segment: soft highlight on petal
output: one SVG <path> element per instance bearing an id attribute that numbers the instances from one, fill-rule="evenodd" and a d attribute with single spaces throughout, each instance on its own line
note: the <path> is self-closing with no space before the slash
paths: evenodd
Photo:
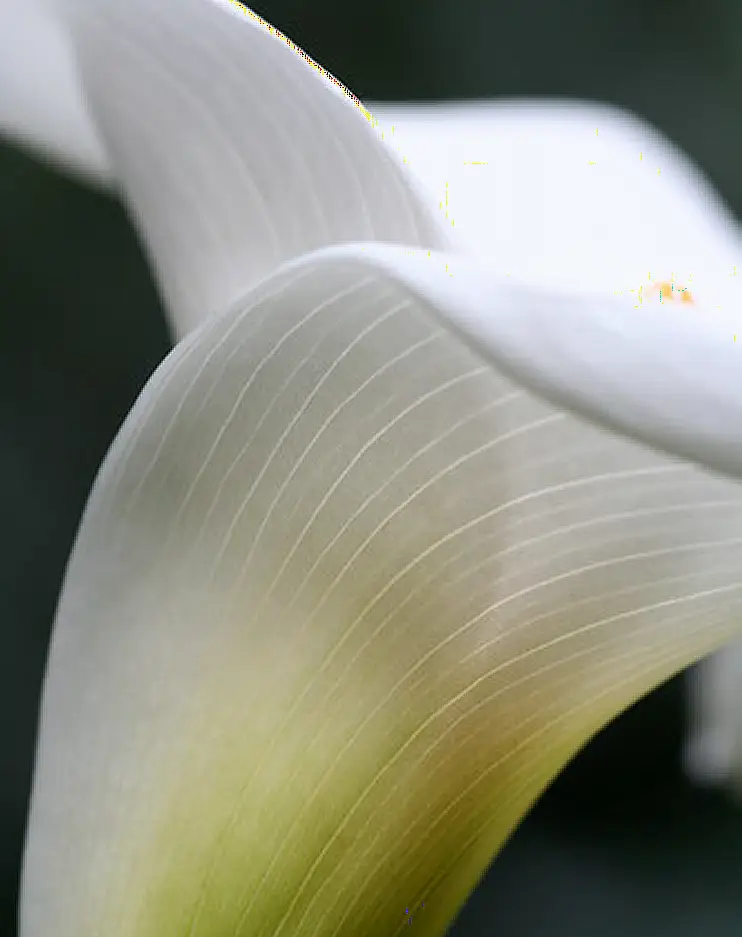
<path id="1" fill-rule="evenodd" d="M 179 337 L 209 315 L 225 309 L 280 264 L 313 249 L 345 241 L 380 240 L 440 249 L 449 240 L 396 153 L 386 146 L 359 102 L 277 31 L 243 7 L 228 0 L 133 0 L 124 4 L 82 0 L 55 0 L 55 5 L 72 38 L 89 110 L 110 157 L 112 170 L 144 242 Z"/>
<path id="2" fill-rule="evenodd" d="M 725 641 L 738 628 L 742 529 L 739 372 L 729 320 L 682 309 L 637 309 L 625 294 L 644 281 L 645 252 L 661 243 L 659 279 L 680 274 L 709 236 L 721 246 L 703 257 L 702 278 L 737 257 L 732 225 L 698 210 L 699 188 L 652 189 L 644 173 L 640 208 L 690 239 L 644 240 L 627 260 L 612 250 L 632 232 L 624 204 L 605 198 L 615 181 L 634 191 L 612 153 L 628 153 L 621 128 L 590 183 L 570 167 L 584 140 L 580 116 L 519 130 L 496 115 L 475 139 L 505 147 L 505 169 L 536 142 L 565 139 L 560 162 L 536 167 L 585 195 L 592 251 L 572 210 L 560 218 L 558 197 L 530 245 L 514 204 L 500 213 L 498 179 L 479 193 L 478 213 L 496 218 L 489 241 L 475 237 L 480 264 L 427 251 L 472 238 L 427 199 L 445 161 L 470 139 L 459 112 L 449 114 L 453 148 L 422 169 L 428 118 L 408 156 L 411 173 L 357 101 L 265 23 L 227 0 L 109 3 L 55 0 L 91 114 L 181 336 L 253 287 L 237 306 L 187 337 L 148 385 L 102 468 L 68 570 L 49 663 L 24 876 L 21 926 L 24 937 L 113 932 L 113 937 L 394 934 L 406 927 L 410 908 L 421 933 L 440 934 L 520 816 L 568 757 L 614 714 L 663 678 Z M 408 251 L 367 242 L 303 258 L 305 251 L 360 239 L 408 244 Z M 448 193 L 473 202 L 474 186 Z M 509 251 L 521 267 L 503 270 Z"/>
<path id="3" fill-rule="evenodd" d="M 65 29 L 47 7 L 45 0 L 0 0 L 0 132 L 45 157 L 98 185 L 107 185 L 111 182 L 107 156 L 86 107 L 72 47 Z"/>
<path id="4" fill-rule="evenodd" d="M 576 283 L 631 296 L 640 306 L 657 300 L 657 284 L 679 291 L 700 299 L 699 315 L 724 321 L 734 342 L 742 343 L 742 235 L 738 221 L 694 163 L 649 123 L 616 107 L 591 102 L 517 100 L 439 105 L 368 104 L 388 141 L 404 157 L 411 172 L 416 174 L 450 227 L 475 255 L 482 256 L 504 275 L 569 288 Z M 738 690 L 742 644 L 736 644 L 700 666 L 691 677 L 690 726 L 686 762 L 690 777 L 698 783 L 727 785 L 742 791 L 742 691 Z"/>
<path id="5" fill-rule="evenodd" d="M 388 143 L 404 157 L 411 173 L 418 177 L 447 223 L 473 255 L 484 257 L 503 274 L 570 285 L 580 282 L 587 287 L 630 294 L 640 301 L 640 291 L 654 280 L 675 279 L 702 293 L 707 311 L 722 310 L 736 318 L 742 293 L 742 230 L 722 199 L 692 161 L 650 124 L 627 111 L 605 104 L 560 100 L 516 99 L 441 105 L 368 104 Z"/>
<path id="6" fill-rule="evenodd" d="M 286 266 L 225 315 L 214 318 L 177 347 L 145 389 L 106 459 L 90 499 L 66 577 L 47 674 L 23 884 L 22 937 L 106 932 L 117 937 L 241 935 L 312 937 L 401 933 L 411 908 L 420 934 L 441 934 L 504 839 L 550 779 L 591 734 L 637 697 L 738 631 L 742 604 L 742 492 L 737 481 L 702 465 L 703 448 L 730 474 L 742 471 L 731 425 L 694 441 L 693 402 L 699 392 L 715 394 L 735 427 L 742 423 L 738 371 L 729 371 L 737 349 L 721 330 L 656 312 L 654 378 L 640 387 L 616 386 L 616 411 L 636 439 L 645 435 L 647 418 L 634 404 L 637 389 L 660 429 L 666 383 L 689 408 L 685 433 L 667 433 L 668 451 L 647 447 L 601 423 L 560 407 L 559 372 L 577 364 L 567 359 L 535 383 L 527 367 L 534 338 L 515 324 L 544 312 L 531 287 L 517 287 L 453 256 L 425 257 L 388 245 L 335 248 Z M 631 360 L 630 328 L 645 356 L 643 313 L 618 298 L 573 294 L 574 309 L 593 307 L 596 336 L 611 318 L 624 314 L 612 354 Z M 713 364 L 705 384 L 697 370 L 676 371 L 674 356 L 684 343 Z"/>

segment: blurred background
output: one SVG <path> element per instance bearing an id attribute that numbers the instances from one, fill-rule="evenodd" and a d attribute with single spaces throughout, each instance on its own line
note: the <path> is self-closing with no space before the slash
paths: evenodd
<path id="1" fill-rule="evenodd" d="M 0 516 L 1 704 L 4 717 L 0 793 L 1 843 L 0 934 L 14 935 L 18 877 L 31 771 L 36 717 L 47 642 L 64 566 L 89 487 L 106 449 L 142 385 L 171 346 L 168 332 L 143 256 L 118 204 L 82 187 L 0 143 Z M 623 105 L 654 123 L 695 159 L 735 210 L 742 217 L 742 4 L 737 0 L 437 0 L 381 0 L 351 7 L 346 0 L 266 0 L 253 6 L 365 100 L 425 100 L 525 96 L 583 98 Z M 680 755 L 685 723 L 685 682 L 681 676 L 637 705 L 597 737 L 552 787 L 499 856 L 453 927 L 453 937 L 595 937 L 664 937 L 722 937 L 742 934 L 742 809 L 721 793 L 693 789 L 682 775 Z"/>

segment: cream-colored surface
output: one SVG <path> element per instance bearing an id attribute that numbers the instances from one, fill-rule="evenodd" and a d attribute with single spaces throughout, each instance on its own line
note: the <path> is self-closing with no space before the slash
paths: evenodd
<path id="1" fill-rule="evenodd" d="M 56 0 L 55 9 L 80 68 L 87 104 L 183 340 L 146 387 L 100 470 L 68 568 L 49 656 L 22 889 L 21 937 L 213 937 L 324 937 L 398 934 L 413 911 L 418 932 L 439 935 L 520 816 L 564 762 L 598 727 L 655 684 L 740 631 L 742 542 L 741 350 L 713 300 L 688 308 L 648 304 L 547 258 L 509 277 L 472 235 L 453 230 L 432 197 L 433 176 L 415 175 L 360 107 L 268 28 L 222 2 Z M 733 225 L 711 200 L 697 206 L 694 173 L 674 189 L 678 220 L 702 218 L 731 261 L 737 250 Z M 675 223 L 663 259 L 674 269 L 692 254 Z M 606 222 L 602 272 L 624 275 L 621 259 Z M 497 216 L 501 174 L 480 195 L 481 211 Z"/>
<path id="2" fill-rule="evenodd" d="M 205 325 L 172 354 L 131 415 L 97 482 L 69 569 L 50 658 L 24 883 L 23 934 L 111 932 L 128 935 L 395 933 L 404 926 L 404 908 L 426 900 L 418 919 L 422 933 L 439 933 L 527 805 L 586 737 L 643 691 L 731 635 L 739 623 L 742 501 L 738 484 L 588 425 L 502 376 L 495 333 L 469 326 L 478 356 L 442 325 L 448 312 L 443 281 L 398 251 L 344 250 L 308 259 L 263 285 L 242 307 Z M 495 320 L 504 301 L 528 314 L 529 296 L 493 283 L 480 302 Z M 658 358 L 657 383 L 644 386 L 648 404 L 668 377 Z"/>

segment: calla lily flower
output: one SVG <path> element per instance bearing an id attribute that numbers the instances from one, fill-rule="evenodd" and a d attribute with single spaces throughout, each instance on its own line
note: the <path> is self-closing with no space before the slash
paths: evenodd
<path id="1" fill-rule="evenodd" d="M 610 719 L 663 680 L 740 634 L 742 615 L 742 351 L 733 331 L 740 232 L 699 172 L 645 124 L 607 108 L 567 105 L 369 111 L 269 24 L 228 0 L 53 0 L 25 15 L 6 4 L 3 14 L 45 45 L 64 109 L 45 135 L 41 98 L 26 127 L 20 110 L 5 128 L 119 190 L 140 233 L 180 342 L 147 384 L 100 468 L 67 569 L 49 653 L 23 873 L 20 917 L 21 937 L 268 935 L 275 937 L 398 934 L 411 922 L 421 934 L 442 934 L 498 849 L 556 773 Z M 7 66 L 21 86 L 26 59 Z"/>

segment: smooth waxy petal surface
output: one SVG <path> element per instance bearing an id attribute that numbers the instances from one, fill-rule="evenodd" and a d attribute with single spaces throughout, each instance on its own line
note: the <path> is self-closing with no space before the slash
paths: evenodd
<path id="1" fill-rule="evenodd" d="M 59 12 L 72 36 L 90 113 L 109 154 L 114 174 L 147 247 L 168 308 L 180 336 L 208 315 L 222 310 L 281 263 L 307 251 L 343 241 L 379 240 L 437 248 L 448 241 L 394 150 L 385 146 L 360 103 L 263 20 L 238 4 L 223 0 L 172 0 L 154 5 L 145 0 L 122 4 L 57 0 Z"/>
<path id="2" fill-rule="evenodd" d="M 516 100 L 445 105 L 369 104 L 388 143 L 404 157 L 411 173 L 418 177 L 445 221 L 473 254 L 483 257 L 503 274 L 569 285 L 576 283 L 635 296 L 639 302 L 652 281 L 672 280 L 699 295 L 707 311 L 720 309 L 737 321 L 742 277 L 742 235 L 738 222 L 697 167 L 653 126 L 618 108 L 589 102 Z"/>
<path id="3" fill-rule="evenodd" d="M 739 358 L 729 322 L 710 309 L 640 307 L 601 278 L 626 271 L 612 260 L 584 278 L 541 262 L 508 275 L 484 249 L 463 260 L 465 241 L 426 195 L 427 177 L 416 179 L 355 101 L 260 21 L 225 2 L 107 4 L 60 0 L 55 6 L 74 52 L 89 113 L 148 250 L 174 321 L 185 338 L 146 388 L 103 466 L 85 515 L 61 597 L 45 692 L 23 888 L 22 934 L 150 936 L 393 934 L 405 927 L 412 909 L 420 932 L 441 933 L 508 832 L 564 761 L 601 725 L 651 686 L 733 635 L 739 618 L 742 529 Z M 366 242 L 301 257 L 306 251 L 351 240 Z M 458 253 L 435 253 L 452 238 Z"/>
<path id="4" fill-rule="evenodd" d="M 641 349 L 648 324 L 644 311 L 614 297 L 571 296 L 573 316 L 587 323 L 586 346 L 616 321 L 616 344 L 604 354 L 606 387 L 619 355 L 641 385 L 614 386 L 614 419 L 676 447 L 664 455 L 564 410 L 559 376 L 598 366 L 581 349 L 531 380 L 529 336 L 515 325 L 541 317 L 547 300 L 455 259 L 368 245 L 336 250 L 290 265 L 227 315 L 215 318 L 178 347 L 153 379 L 129 417 L 96 482 L 67 575 L 49 665 L 26 864 L 22 927 L 26 937 L 54 933 L 298 935 L 397 933 L 412 908 L 421 933 L 440 934 L 508 832 L 564 761 L 603 723 L 656 683 L 731 636 L 739 622 L 742 498 L 738 482 L 681 458 L 698 450 L 693 407 L 707 393 L 728 415 L 701 443 L 732 476 L 742 471 L 733 425 L 741 423 L 735 346 L 725 332 L 655 307 L 655 361 L 633 362 L 630 332 Z M 665 428 L 665 387 L 670 384 L 689 421 Z M 689 347 L 716 366 L 709 372 L 676 369 Z M 544 348 L 558 348 L 559 315 L 543 331 Z"/>

